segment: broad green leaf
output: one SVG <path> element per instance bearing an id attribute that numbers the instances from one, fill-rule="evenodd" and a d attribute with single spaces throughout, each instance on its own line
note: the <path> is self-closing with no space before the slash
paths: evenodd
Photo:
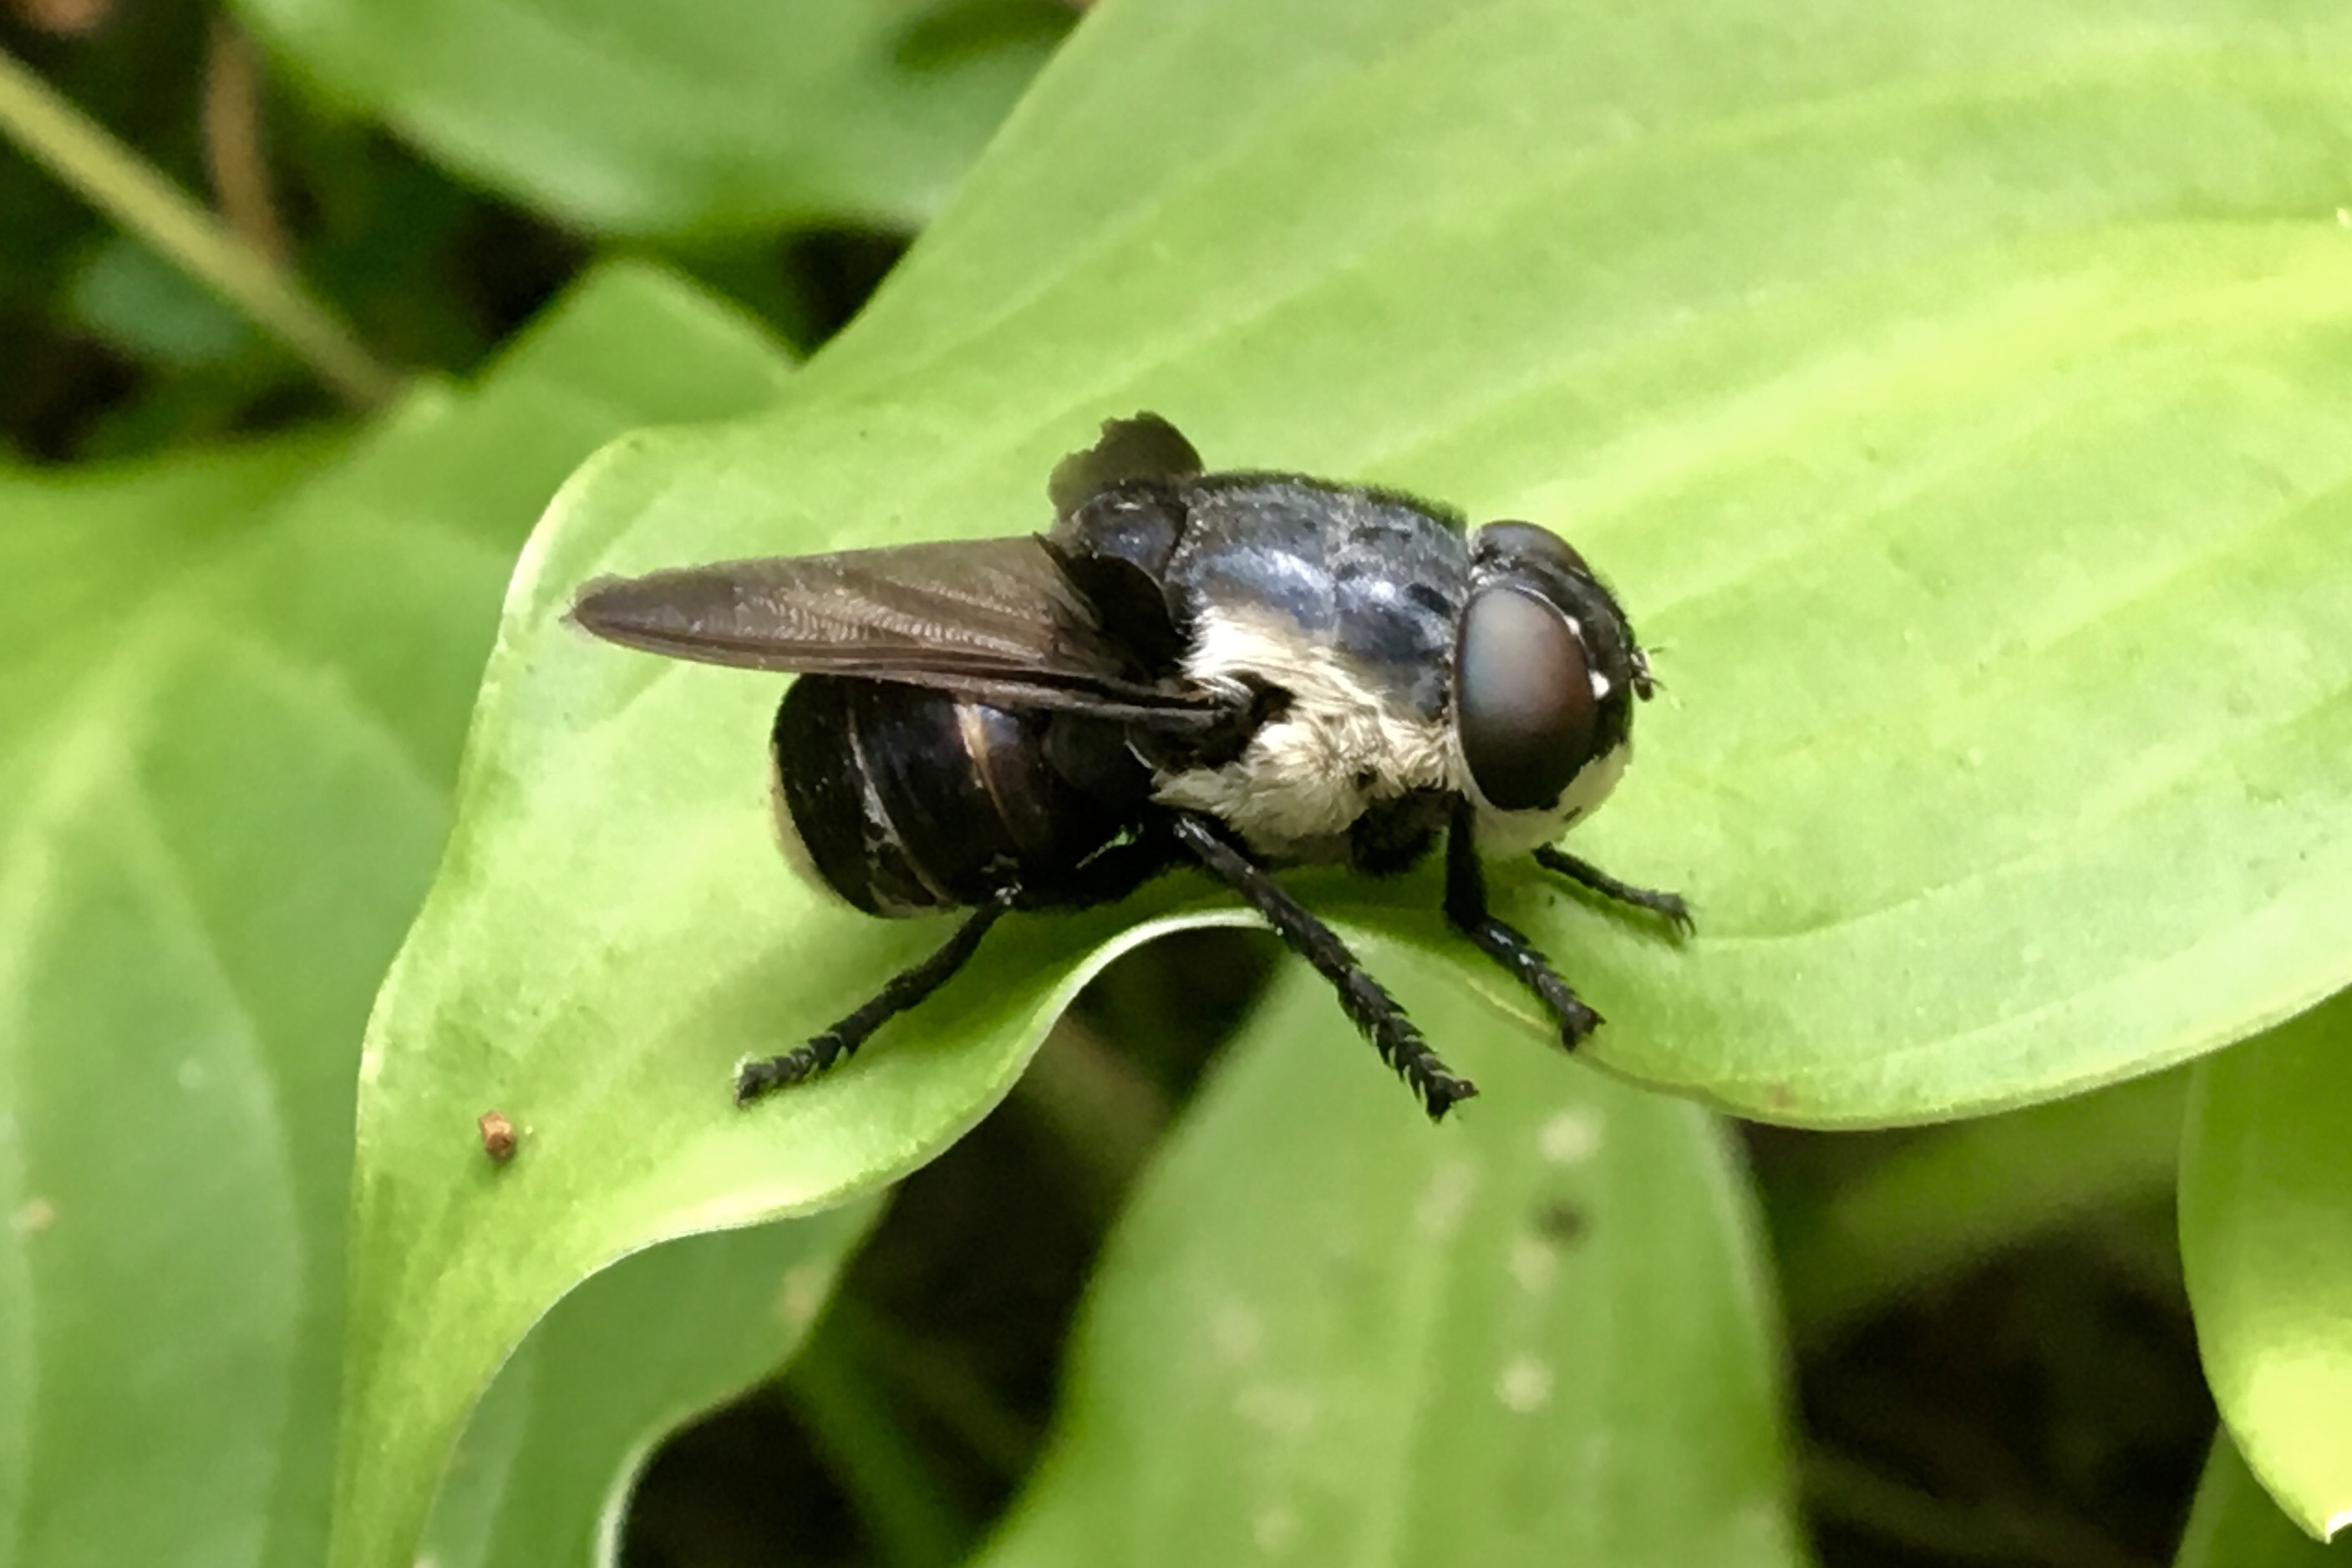
<path id="1" fill-rule="evenodd" d="M 528 1568 L 614 1561 L 627 1494 L 657 1438 L 773 1372 L 806 1333 L 831 1289 L 834 1274 L 872 1212 L 867 1205 L 800 1221 L 681 1239 L 634 1256 L 591 1278 L 559 1302 L 502 1368 L 473 1415 L 436 1506 L 423 1558 L 445 1568 Z"/>
<path id="2" fill-rule="evenodd" d="M 2336 1568 L 2352 1560 L 2352 1545 L 2320 1545 L 2300 1531 L 2272 1502 L 2225 1434 L 2218 1437 L 2208 1461 L 2174 1568 Z"/>
<path id="3" fill-rule="evenodd" d="M 794 1045 L 942 939 L 943 925 L 863 920 L 793 881 L 772 852 L 763 750 L 779 682 L 590 644 L 560 622 L 572 591 L 596 571 L 1041 527 L 1045 475 L 1106 417 L 1154 407 L 1185 426 L 1213 463 L 1364 477 L 1559 526 L 1622 590 L 1672 690 L 1644 712 L 1633 773 L 1578 847 L 1623 876 L 1692 894 L 1702 935 L 1679 947 L 1520 867 L 1497 869 L 1497 898 L 1611 1019 L 1591 1051 L 1609 1070 L 1766 1118 L 1827 1126 L 1923 1121 L 2036 1103 L 2178 1063 L 2289 1016 L 2352 980 L 2337 915 L 2352 894 L 2352 530 L 2337 476 L 2352 465 L 2352 239 L 2337 215 L 2352 136 L 2352 14 L 2317 0 L 1748 5 L 1117 0 L 1082 28 L 875 305 L 759 420 L 616 443 L 566 486 L 516 582 L 477 726 L 454 847 L 373 1017 L 362 1217 L 385 1269 L 356 1356 L 350 1497 L 439 1464 L 454 1414 L 393 1431 L 415 1356 L 467 1329 L 481 1372 L 573 1278 L 658 1238 L 821 1208 L 884 1185 L 942 1149 L 1003 1095 L 1055 1012 L 1113 952 L 1171 924 L 1241 918 L 1198 878 L 1173 878 L 1119 909 L 1006 922 L 967 973 L 834 1078 L 737 1114 L 726 1097 L 733 1063 Z M 1518 1038 L 1437 1041 L 1474 1078 L 1542 1043 L 1525 998 L 1446 933 L 1432 869 L 1374 885 L 1320 872 L 1293 881 L 1382 967 L 1408 949 L 1454 960 L 1398 988 L 1423 1013 L 1467 988 L 1522 1020 Z M 501 1207 L 449 1185 L 445 1130 L 491 1102 L 522 1105 L 546 1134 Z M 355 1500 L 339 1562 L 393 1561 L 414 1535 Z"/>
<path id="4" fill-rule="evenodd" d="M 593 1212 L 604 1175 L 565 1162 L 579 1147 L 544 1099 L 484 1074 L 478 1042 L 458 1038 L 362 1058 L 344 1356 L 344 1454 L 365 1453 L 363 1497 L 337 1499 L 338 1528 L 377 1509 L 399 1520 L 368 1536 L 412 1553 L 466 1416 L 510 1352 L 569 1285 L 635 1249 L 626 1246 L 583 1257 L 555 1218 Z M 531 1348 L 476 1434 L 471 1473 L 458 1474 L 435 1544 L 452 1560 L 495 1562 L 561 1536 L 589 1539 L 598 1523 L 577 1510 L 599 1505 L 623 1482 L 658 1425 L 779 1361 L 805 1325 L 803 1317 L 740 1319 L 743 1300 L 773 1299 L 773 1282 L 793 1266 L 824 1266 L 855 1240 L 856 1215 L 821 1228 L 630 1257 L 545 1328 L 546 1348 Z M 575 310 L 577 322 L 530 343 L 477 400 L 487 407 L 463 434 L 415 465 L 412 482 L 452 490 L 434 506 L 416 506 L 412 523 L 468 506 L 528 518 L 570 465 L 614 431 L 649 419 L 705 417 L 761 404 L 784 384 L 786 364 L 746 325 L 659 273 L 625 267 Z M 493 1256 L 470 1255 L 458 1230 L 435 1230 L 386 1247 L 381 1208 L 421 1193 L 501 1225 Z M 648 1343 L 684 1333 L 690 1342 L 659 1359 L 640 1349 L 633 1375 L 534 1391 L 539 1362 L 575 1363 L 580 1344 Z M 520 1145 L 508 1166 L 483 1155 L 477 1121 L 494 1109 L 516 1124 Z M 489 1288 L 477 1320 L 436 1313 L 431 1292 L 452 1282 Z M 415 1158 L 405 1166 L 385 1160 L 381 1125 L 388 1115 L 407 1118 Z M 556 1289 L 516 1294 L 497 1289 L 507 1269 L 562 1276 Z M 623 1169 L 659 1151 L 635 1142 L 598 1152 L 604 1169 Z M 409 1354 L 388 1372 L 377 1354 L 389 1335 Z M 323 625 L 356 613 L 329 602 L 316 607 Z M 596 1082 L 593 1056 L 574 1059 L 581 1084 Z M 702 1330 L 680 1330 L 700 1312 L 713 1320 Z M 405 1097 L 387 1112 L 386 1082 Z M 375 672 L 396 686 L 398 670 Z"/>
<path id="5" fill-rule="evenodd" d="M 334 452 L 329 442 L 307 439 L 58 477 L 15 474 L 0 477 L 0 1560 L 26 1563 L 172 1562 L 175 1544 L 218 1562 L 256 1561 L 267 1531 L 272 1464 L 289 1413 L 306 1291 L 299 1225 L 252 1033 L 192 906 L 186 861 L 171 853 L 151 809 L 156 687 L 204 688 L 174 676 L 186 585 L 234 566 L 256 516 Z M 397 772 L 351 808 L 402 815 Z M 346 746 L 308 748 L 314 771 L 332 771 Z M 350 1002 L 356 1026 L 369 983 L 360 976 Z"/>
<path id="6" fill-rule="evenodd" d="M 701 0 L 688 6 L 604 0 L 237 0 L 237 10 L 270 46 L 336 100 L 386 121 L 437 161 L 568 223 L 604 233 L 677 236 L 762 231 L 813 220 L 910 228 L 933 213 L 1052 48 L 1069 18 L 1052 0 Z"/>
<path id="7" fill-rule="evenodd" d="M 2352 992 L 2270 1033 L 2198 1065 L 2179 1180 L 2181 1247 L 2203 1362 L 2235 1448 L 2285 1512 L 2314 1535 L 2327 1539 L 2352 1521 Z"/>
<path id="8" fill-rule="evenodd" d="M 0 1559 L 43 1563 L 316 1563 L 324 1547 L 337 1417 L 354 1070 L 368 1003 L 432 873 L 471 698 L 514 554 L 550 488 L 606 434 L 656 417 L 703 417 L 758 402 L 779 379 L 772 350 L 742 326 L 660 276 L 622 271 L 593 283 L 470 392 L 427 389 L 368 434 L 58 477 L 0 477 Z M 709 1398 L 708 1366 L 678 1385 Z"/>
<path id="9" fill-rule="evenodd" d="M 1778 1434 L 1776 1347 L 1751 1204 L 1724 1130 L 1697 1107 L 1621 1086 L 1537 1051 L 1497 1051 L 1476 1113 L 1437 1134 L 1399 1112 L 1399 1094 L 1313 977 L 1294 973 L 1242 1039 L 1120 1220 L 1076 1340 L 1068 1390 L 1052 1450 L 985 1568 L 1064 1563 L 1225 1564 L 1247 1561 L 1507 1565 L 1570 1563 L 1751 1568 L 1803 1563 Z M 1426 1014 L 1450 1039 L 1474 1040 L 1496 1029 L 1466 998 L 1444 998 Z"/>

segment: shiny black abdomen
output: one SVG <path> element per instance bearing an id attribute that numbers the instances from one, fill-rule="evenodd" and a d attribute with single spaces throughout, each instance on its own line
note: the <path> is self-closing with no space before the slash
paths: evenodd
<path id="1" fill-rule="evenodd" d="M 978 904 L 1014 883 L 1043 895 L 1128 826 L 1144 782 L 1138 775 L 1134 793 L 1101 788 L 1100 770 L 1118 770 L 1118 758 L 1099 755 L 1117 737 L 1096 737 L 1065 715 L 998 709 L 920 687 L 855 678 L 811 675 L 793 683 L 779 709 L 773 733 L 773 757 L 785 831 L 796 837 L 814 873 L 845 900 L 868 913 L 893 917 Z M 1073 774 L 1096 775 L 1083 789 Z"/>

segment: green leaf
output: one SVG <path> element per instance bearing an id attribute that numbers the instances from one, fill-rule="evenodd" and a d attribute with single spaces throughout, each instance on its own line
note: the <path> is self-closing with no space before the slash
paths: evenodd
<path id="1" fill-rule="evenodd" d="M 241 0 L 236 7 L 259 36 L 340 102 L 381 119 L 449 167 L 572 225 L 606 233 L 675 236 L 754 232 L 816 221 L 908 228 L 931 215 L 1054 46 L 1069 16 L 1051 0 L 709 0 L 691 5 L 648 5 L 593 0 Z"/>
<path id="2" fill-rule="evenodd" d="M 2352 1124 L 2352 993 L 2197 1066 L 2179 1190 L 2182 1255 L 2208 1379 L 2237 1449 L 2282 1509 L 2312 1534 L 2326 1540 L 2352 1518 L 2352 1144 L 2346 1135 Z"/>
<path id="3" fill-rule="evenodd" d="M 2322 1546 L 2303 1533 L 2273 1505 L 2225 1435 L 2217 1438 L 2199 1488 L 2192 1511 L 2174 1568 L 2328 1568 L 2352 1562 L 2352 1545 Z"/>
<path id="4" fill-rule="evenodd" d="M 593 1276 L 559 1302 L 502 1368 L 473 1415 L 436 1503 L 422 1559 L 446 1568 L 526 1568 L 611 1561 L 627 1492 L 657 1438 L 773 1372 L 806 1333 L 872 1210 L 869 1205 L 802 1221 L 688 1239 L 637 1254 Z"/>
<path id="5" fill-rule="evenodd" d="M 546 1111 L 551 1098 L 485 1075 L 479 1041 L 460 1035 L 387 1055 L 379 1040 L 362 1059 L 344 1368 L 345 1433 L 335 1531 L 410 1556 L 466 1416 L 510 1351 L 570 1285 L 646 1243 L 585 1253 L 566 1236 L 605 1178 L 568 1163 L 580 1150 L 572 1127 Z M 649 419 L 705 417 L 761 404 L 785 385 L 784 361 L 746 325 L 660 273 L 623 268 L 571 330 L 544 330 L 482 392 L 478 416 L 435 450 L 385 462 L 362 495 L 410 508 L 412 522 L 454 507 L 529 517 L 568 466 L 615 430 Z M 607 1390 L 559 1390 L 565 1418 L 625 1440 L 626 1448 L 569 1453 L 562 1443 L 509 1458 L 516 1446 L 541 1441 L 516 1412 L 536 1408 L 527 1384 L 479 1435 L 480 1467 L 511 1469 L 499 1484 L 517 1493 L 527 1524 L 502 1518 L 483 1552 L 519 1550 L 512 1530 L 585 1531 L 586 1519 L 553 1520 L 562 1508 L 614 1484 L 646 1432 L 661 1385 L 619 1381 Z M 698 1252 L 625 1263 L 587 1303 L 547 1329 L 558 1346 L 578 1337 L 642 1341 L 674 1332 L 694 1300 L 671 1301 L 667 1322 L 646 1316 L 667 1281 L 694 1278 Z M 748 1343 L 721 1336 L 674 1362 L 669 1394 L 719 1386 L 751 1360 L 772 1365 L 804 1325 L 747 1326 Z M 737 1269 L 771 1279 L 793 1258 L 822 1260 L 849 1246 L 857 1228 L 846 1218 L 816 1232 L 720 1249 L 737 1261 L 711 1291 L 746 1286 Z M 494 1247 L 471 1253 L 464 1229 L 387 1233 L 383 1210 L 423 1196 L 499 1227 Z M 496 1110 L 519 1129 L 519 1151 L 504 1166 L 485 1157 L 477 1122 Z M 485 1293 L 478 1319 L 437 1314 L 434 1292 L 451 1287 Z M 635 1142 L 599 1154 L 606 1173 L 653 1160 L 658 1146 Z M 483 1507 L 462 1477 L 446 1522 L 460 1535 Z M 571 1058 L 569 1079 L 583 1091 L 604 1085 L 592 1051 Z M 502 1290 L 510 1270 L 547 1278 L 549 1257 L 561 1281 L 544 1291 Z M 386 1123 L 396 1123 L 411 1142 L 407 1162 L 387 1158 Z M 323 625 L 348 621 L 357 610 L 328 601 L 316 607 Z M 388 1364 L 382 1354 L 388 1339 L 408 1353 Z M 428 501 L 407 493 L 417 486 L 442 492 Z M 601 1473 L 583 1480 L 580 1465 L 601 1464 Z M 403 671 L 374 672 L 391 688 Z M 462 835 L 446 854 L 462 860 Z"/>
<path id="6" fill-rule="evenodd" d="M 2290 1014 L 2352 978 L 2352 955 L 2326 916 L 2352 894 L 2352 622 L 2339 473 L 2352 459 L 2352 392 L 2336 336 L 2352 296 L 2329 160 L 2309 150 L 2350 104 L 2310 62 L 2352 47 L 2352 16 L 2264 26 L 2106 5 L 1999 11 L 1824 5 L 1774 15 L 1772 50 L 1706 5 L 1598 14 L 1519 0 L 1454 26 L 1420 6 L 1251 11 L 1112 6 L 1072 47 L 952 214 L 770 421 L 617 447 L 571 487 L 510 632 L 521 687 L 484 722 L 539 842 L 599 836 L 630 846 L 576 881 L 574 903 L 610 911 L 589 946 L 643 965 L 578 998 L 685 977 L 708 1006 L 669 1005 L 667 1058 L 690 1046 L 709 1072 L 838 1012 L 936 937 L 850 922 L 766 868 L 756 789 L 770 683 L 560 641 L 554 613 L 593 570 L 1038 526 L 1042 476 L 1104 415 L 1153 405 L 1186 424 L 1213 462 L 1363 476 L 1560 525 L 1617 580 L 1674 694 L 1645 712 L 1633 774 L 1582 841 L 1609 867 L 1696 897 L 1703 936 L 1680 951 L 1527 873 L 1501 877 L 1502 911 L 1542 937 L 1612 1022 L 1595 1051 L 1613 1069 L 1759 1116 L 1821 1125 L 1919 1121 L 2039 1101 L 2182 1061 Z M 1006 942 L 931 1019 L 971 1088 L 1003 1083 L 1040 1022 L 983 1040 L 984 998 L 1046 989 L 1134 911 L 1057 925 L 1059 941 Z M 1360 891 L 1309 878 L 1322 904 L 1354 927 L 1451 952 L 1428 876 Z M 829 1124 L 902 1116 L 908 1084 L 880 1061 L 834 1087 Z M 814 942 L 851 958 L 773 976 L 773 954 Z M 604 722 L 527 726 L 555 690 Z M 1463 979 L 1526 1015 L 1507 982 L 1465 956 Z M 663 910 L 617 896 L 653 880 L 691 883 Z M 1213 78 L 1227 111 L 1207 125 L 1179 112 Z M 2212 221 L 2213 212 L 2307 213 L 2309 221 Z"/>
<path id="7" fill-rule="evenodd" d="M 277 721 L 251 737 L 266 749 L 301 717 L 257 648 L 212 640 L 189 601 L 251 553 L 251 519 L 333 453 L 311 438 L 60 477 L 11 474 L 0 481 L 0 1559 L 48 1564 L 256 1561 L 268 1536 L 275 1459 L 289 1434 L 328 1442 L 332 1406 L 294 1390 L 310 1298 L 336 1277 L 307 1269 L 304 1242 L 340 1229 L 341 1168 L 317 1203 L 304 1202 L 287 1168 L 326 1129 L 280 1122 L 268 1090 L 303 1063 L 269 1054 L 298 997 L 248 1001 L 232 969 L 252 923 L 215 905 L 211 869 L 172 829 L 160 789 L 199 739 L 169 721 L 176 707 L 227 700 L 214 683 L 244 671 L 247 711 Z M 401 770 L 368 769 L 365 746 L 332 733 L 305 737 L 303 783 L 345 786 L 347 810 L 394 846 L 416 824 Z M 362 1018 L 369 976 L 348 977 L 348 1028 Z M 374 931 L 378 967 L 404 915 Z M 331 969 L 345 961 L 339 943 L 306 955 Z M 426 842 L 406 890 L 413 902 L 430 852 Z"/>
<path id="8" fill-rule="evenodd" d="M 338 1406 L 354 1071 L 369 1000 L 425 887 L 444 833 L 459 744 L 515 549 L 561 476 L 613 431 L 656 417 L 704 417 L 766 397 L 782 369 L 758 336 L 672 281 L 640 268 L 600 277 L 470 392 L 427 389 L 374 432 L 64 476 L 0 476 L 0 1557 L 47 1563 L 316 1563 L 324 1547 Z M 726 1282 L 775 1278 L 748 1239 Z M 730 1300 L 715 1283 L 669 1303 L 668 1313 Z M 452 1156 L 467 1172 L 485 1162 L 467 1126 Z M 709 1398 L 708 1364 L 673 1386 Z M 787 1337 L 762 1307 L 771 1348 Z"/>
<path id="9" fill-rule="evenodd" d="M 1052 1017 L 1113 951 L 1175 925 L 1243 918 L 1198 878 L 1172 878 L 1118 909 L 1005 922 L 966 973 L 839 1074 L 738 1114 L 727 1096 L 734 1063 L 795 1045 L 943 938 L 943 924 L 863 920 L 792 880 L 772 851 L 764 750 L 779 683 L 587 643 L 560 621 L 578 584 L 600 571 L 1041 527 L 1045 475 L 1107 416 L 1158 408 L 1221 466 L 1276 466 L 1395 484 L 1562 528 L 1622 590 L 1673 691 L 1644 712 L 1632 776 L 1578 846 L 1621 875 L 1692 894 L 1702 935 L 1678 946 L 1523 868 L 1497 868 L 1498 912 L 1535 935 L 1610 1021 L 1590 1050 L 1611 1071 L 1762 1117 L 1826 1126 L 1916 1122 L 2041 1102 L 2178 1063 L 2277 1021 L 2352 980 L 2336 915 L 2352 896 L 2352 560 L 2340 476 L 2352 466 L 2352 239 L 2337 218 L 2352 127 L 2352 14 L 2327 4 L 2182 0 L 1595 7 L 1535 0 L 1437 8 L 1409 0 L 1121 0 L 1089 20 L 870 308 L 758 420 L 618 442 L 566 486 L 515 583 L 476 729 L 453 851 L 373 1017 L 362 1197 L 375 1275 L 352 1394 L 373 1442 L 416 1363 L 474 1333 L 468 1366 L 485 1372 L 529 1319 L 599 1261 L 674 1234 L 820 1209 L 885 1185 L 944 1148 L 1006 1092 Z M 1474 1079 L 1546 1049 L 1528 999 L 1445 930 L 1432 868 L 1376 884 L 1322 871 L 1292 879 L 1382 970 L 1414 951 L 1450 960 L 1397 988 L 1424 1014 L 1466 988 L 1521 1020 L 1519 1037 L 1436 1040 Z M 492 1103 L 526 1111 L 546 1137 L 496 1206 L 447 1174 L 447 1133 Z M 399 1488 L 446 1451 L 448 1416 L 346 1455 L 347 1485 Z M 394 1561 L 413 1539 L 373 1505 L 352 1514 L 338 1562 Z"/>
<path id="10" fill-rule="evenodd" d="M 250 350 L 257 339 L 250 324 L 229 306 L 141 241 L 118 234 L 93 249 L 68 283 L 63 302 L 68 316 L 77 325 L 131 358 L 144 358 L 169 368 L 212 365 Z"/>
<path id="11" fill-rule="evenodd" d="M 1777 1365 L 1752 1204 L 1722 1128 L 1698 1108 L 1626 1088 L 1537 1051 L 1498 1053 L 1481 1103 L 1438 1134 L 1416 1123 L 1314 977 L 1294 973 L 1242 1040 L 1139 1191 L 1110 1245 L 1076 1339 L 1069 1387 L 1051 1454 L 985 1564 L 1226 1564 L 1244 1561 L 1762 1565 L 1804 1563 L 1778 1437 Z M 1430 1007 L 1427 1021 L 1457 1040 L 1494 1030 L 1465 998 Z"/>

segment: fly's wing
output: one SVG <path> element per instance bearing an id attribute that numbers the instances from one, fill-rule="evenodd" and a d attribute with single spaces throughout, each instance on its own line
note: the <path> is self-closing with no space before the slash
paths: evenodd
<path id="1" fill-rule="evenodd" d="M 592 633 L 626 646 L 687 660 L 770 671 L 861 676 L 952 691 L 1001 706 L 1075 709 L 1191 728 L 1214 724 L 1223 707 L 1204 693 L 1167 689 L 1149 679 L 1072 580 L 1044 539 L 1031 537 L 939 542 L 805 557 L 747 559 L 589 582 L 576 596 L 571 619 Z"/>

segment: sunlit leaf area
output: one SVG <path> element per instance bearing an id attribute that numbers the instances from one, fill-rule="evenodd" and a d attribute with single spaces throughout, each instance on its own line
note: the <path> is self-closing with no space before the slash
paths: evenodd
<path id="1" fill-rule="evenodd" d="M 2328 0 L 5 0 L 0 6 L 0 1564 L 43 1568 L 850 1567 L 2266 1568 L 2351 1561 L 2352 1264 L 2352 12 Z"/>

